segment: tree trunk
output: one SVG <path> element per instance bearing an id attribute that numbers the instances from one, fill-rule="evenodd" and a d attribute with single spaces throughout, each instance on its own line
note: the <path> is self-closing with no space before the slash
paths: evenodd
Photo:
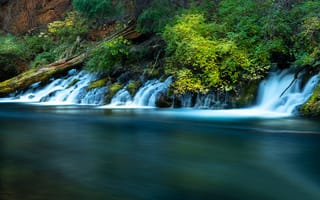
<path id="1" fill-rule="evenodd" d="M 31 69 L 17 76 L 2 82 L 0 82 L 0 97 L 8 96 L 7 95 L 14 92 L 28 89 L 32 84 L 39 82 L 43 83 L 47 81 L 52 77 L 56 77 L 67 72 L 69 70 L 83 63 L 88 56 L 89 56 L 92 49 L 88 49 L 86 52 L 79 55 L 60 60 L 58 61 L 40 68 L 35 69 Z M 107 41 L 110 41 L 117 38 L 121 36 L 127 39 L 131 39 L 140 36 L 135 30 L 135 21 L 131 20 L 125 27 L 112 35 L 108 36 L 104 40 L 100 42 L 100 45 Z M 71 48 L 71 54 L 73 53 L 74 47 Z M 95 48 L 99 47 L 99 44 L 95 47 Z M 76 41 L 75 45 L 79 44 Z M 67 56 L 70 54 L 67 51 Z"/>
<path id="2" fill-rule="evenodd" d="M 58 76 L 79 65 L 84 62 L 84 61 L 87 56 L 86 54 L 82 54 L 80 55 L 66 60 L 61 60 L 38 69 L 31 69 L 19 75 L 8 80 L 4 81 L 0 83 L 0 96 L 5 96 L 11 93 L 15 92 L 19 90 L 24 90 L 28 88 L 33 84 L 39 82 L 45 82 L 49 80 L 50 78 Z"/>

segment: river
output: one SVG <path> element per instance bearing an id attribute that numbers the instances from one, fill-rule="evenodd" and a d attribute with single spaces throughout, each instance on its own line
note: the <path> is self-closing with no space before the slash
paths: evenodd
<path id="1" fill-rule="evenodd" d="M 304 119 L 296 117 L 268 116 L 264 117 L 234 114 L 223 111 L 195 110 L 191 109 L 133 109 L 99 108 L 91 106 L 67 105 L 55 106 L 20 103 L 0 103 L 0 199 L 9 200 L 33 200 L 37 199 L 46 200 L 80 199 L 135 200 L 172 199 L 182 200 L 219 199 L 229 200 L 244 199 L 291 199 L 320 200 L 320 125 L 318 120 Z"/>

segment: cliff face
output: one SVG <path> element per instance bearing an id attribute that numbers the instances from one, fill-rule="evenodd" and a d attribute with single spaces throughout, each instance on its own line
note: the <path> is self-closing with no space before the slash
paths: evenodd
<path id="1" fill-rule="evenodd" d="M 62 18 L 65 13 L 71 8 L 71 0 L 0 0 L 0 30 L 7 32 L 18 34 L 22 34 L 32 30 L 35 27 L 48 24 L 48 23 Z"/>

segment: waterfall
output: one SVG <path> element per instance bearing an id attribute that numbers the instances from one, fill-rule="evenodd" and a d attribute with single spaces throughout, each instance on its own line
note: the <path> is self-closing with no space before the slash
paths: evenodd
<path id="1" fill-rule="evenodd" d="M 151 80 L 146 82 L 138 91 L 134 97 L 132 97 L 126 89 L 126 88 L 122 89 L 116 93 L 116 95 L 112 98 L 110 106 L 128 106 L 133 107 L 138 106 L 143 106 L 156 107 L 156 102 L 161 94 L 166 94 L 168 88 L 172 81 L 172 77 L 168 77 L 164 82 L 162 82 L 158 80 Z"/>
<path id="2" fill-rule="evenodd" d="M 86 90 L 89 84 L 93 81 L 97 79 L 97 74 L 89 73 L 85 71 L 78 71 L 74 69 L 69 71 L 67 76 L 57 79 L 51 79 L 49 83 L 42 88 L 40 83 L 36 83 L 31 86 L 28 90 L 22 93 L 11 95 L 13 96 L 10 100 L 18 102 L 39 102 L 51 104 L 103 104 L 104 97 L 103 99 L 100 94 L 104 94 L 106 89 L 105 87 L 101 88 L 93 89 L 89 92 Z"/>
<path id="3" fill-rule="evenodd" d="M 108 91 L 108 86 L 87 90 L 88 86 L 99 78 L 98 74 L 91 73 L 84 71 L 79 71 L 74 69 L 69 71 L 67 75 L 61 78 L 50 80 L 48 84 L 44 86 L 40 83 L 33 84 L 27 91 L 13 94 L 10 95 L 10 98 L 0 99 L 0 101 L 31 102 L 57 105 L 58 104 L 84 104 L 97 105 L 105 107 L 142 107 L 140 106 L 156 107 L 158 99 L 163 95 L 166 96 L 169 86 L 172 82 L 172 77 L 167 78 L 165 81 L 155 80 L 150 80 L 146 82 L 138 89 L 137 93 L 133 96 L 129 93 L 126 86 L 118 91 L 113 97 L 109 105 L 104 106 L 106 94 Z M 308 82 L 303 85 L 301 76 L 295 79 L 294 74 L 283 71 L 280 72 L 271 72 L 268 78 L 260 83 L 257 98 L 257 105 L 247 109 L 241 109 L 235 112 L 257 112 L 255 113 L 264 112 L 280 113 L 289 115 L 295 112 L 299 106 L 308 100 L 320 79 L 320 74 L 311 77 Z M 210 93 L 206 95 L 199 94 L 195 96 L 190 93 L 180 97 L 181 106 L 185 108 L 187 107 L 211 109 L 220 109 L 226 107 L 227 98 L 226 94 L 214 93 Z"/>
<path id="4" fill-rule="evenodd" d="M 290 115 L 297 111 L 297 108 L 308 100 L 317 84 L 319 83 L 320 78 L 320 74 L 314 76 L 310 78 L 308 82 L 302 88 L 302 76 L 295 79 L 294 74 L 284 70 L 280 72 L 271 72 L 266 80 L 264 80 L 260 83 L 257 96 L 257 104 L 249 109 L 242 109 L 232 110 L 233 115 L 234 113 L 253 115 L 265 114 L 270 115 L 277 113 L 283 116 Z M 205 95 L 199 94 L 195 96 L 191 94 L 187 94 L 180 97 L 181 105 L 183 107 L 218 109 L 226 107 L 227 94 L 223 95 L 219 95 L 219 93 L 210 93 Z M 231 110 L 228 110 L 230 114 Z"/>
<path id="5" fill-rule="evenodd" d="M 312 94 L 314 89 L 318 83 L 320 78 L 320 74 L 312 76 L 302 89 L 301 84 L 301 78 L 295 79 L 294 74 L 291 74 L 286 71 L 282 71 L 281 73 L 274 72 L 270 73 L 269 78 L 265 80 L 260 83 L 259 90 L 257 98 L 257 104 L 254 109 L 266 110 L 275 112 L 292 114 L 296 111 L 297 107 L 301 105 L 307 101 Z"/>
<path id="6" fill-rule="evenodd" d="M 131 105 L 132 103 L 132 97 L 128 91 L 127 92 L 126 88 L 122 88 L 124 89 L 119 90 L 112 99 L 110 105 L 114 106 L 118 106 Z"/>

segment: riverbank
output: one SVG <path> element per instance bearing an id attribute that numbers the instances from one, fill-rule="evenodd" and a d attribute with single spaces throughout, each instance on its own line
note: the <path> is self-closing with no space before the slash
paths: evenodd
<path id="1" fill-rule="evenodd" d="M 68 71 L 73 67 L 90 71 L 98 76 L 86 90 L 94 93 L 97 89 L 106 88 L 104 104 L 109 104 L 117 93 L 121 91 L 126 98 L 133 98 L 141 87 L 151 80 L 162 82 L 169 77 L 173 79 L 165 92 L 161 93 L 156 102 L 158 107 L 186 107 L 200 106 L 213 109 L 247 107 L 257 103 L 258 87 L 259 83 L 266 79 L 271 69 L 288 70 L 296 74 L 291 83 L 300 81 L 298 86 L 301 91 L 309 78 L 319 72 L 319 46 L 320 38 L 318 29 L 320 21 L 317 15 L 320 3 L 312 1 L 294 2 L 290 5 L 279 2 L 261 2 L 251 1 L 234 3 L 234 1 L 224 0 L 215 2 L 199 1 L 192 5 L 186 2 L 183 5 L 176 1 L 147 1 L 144 5 L 128 0 L 116 3 L 106 0 L 101 8 L 85 0 L 72 1 L 61 9 L 65 13 L 41 26 L 35 25 L 34 29 L 21 35 L 1 34 L 0 55 L 1 77 L 0 96 L 14 95 L 27 90 L 38 84 L 43 87 L 54 79 L 68 76 Z M 319 106 L 318 89 L 300 111 L 303 115 L 319 116 Z M 33 13 L 46 7 L 34 7 L 31 1 L 28 12 Z M 6 10 L 12 2 L 6 1 L 0 5 Z M 74 79 L 67 88 L 72 88 L 80 80 Z M 276 26 L 269 26 L 271 18 Z M 277 92 L 285 93 L 286 89 Z M 292 84 L 287 84 L 289 90 Z M 68 7 L 72 2 L 73 8 Z M 242 9 L 237 9 L 240 4 Z"/>

